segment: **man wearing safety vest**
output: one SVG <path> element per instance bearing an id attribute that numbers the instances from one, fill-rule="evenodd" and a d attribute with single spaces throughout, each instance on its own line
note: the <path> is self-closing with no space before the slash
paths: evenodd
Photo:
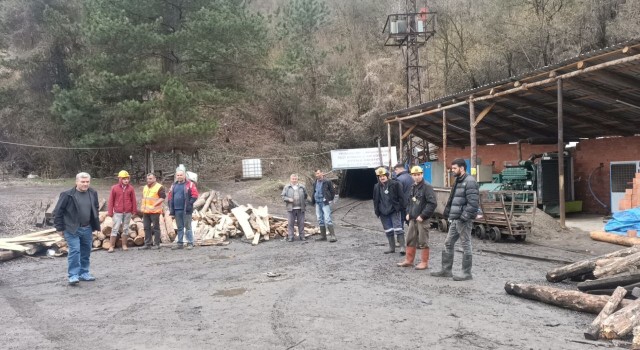
<path id="1" fill-rule="evenodd" d="M 163 205 L 166 195 L 164 186 L 156 182 L 156 178 L 154 174 L 151 173 L 146 176 L 147 185 L 143 189 L 143 198 L 141 204 L 141 210 L 143 214 L 143 222 L 145 234 L 145 245 L 139 249 L 143 250 L 150 249 L 160 249 L 160 231 L 159 220 L 160 216 L 163 211 Z M 152 223 L 153 225 L 153 233 L 152 230 Z"/>

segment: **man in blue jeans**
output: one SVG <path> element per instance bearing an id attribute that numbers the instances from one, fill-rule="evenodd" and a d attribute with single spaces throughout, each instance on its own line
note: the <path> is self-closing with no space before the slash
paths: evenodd
<path id="1" fill-rule="evenodd" d="M 95 279 L 89 271 L 93 237 L 91 232 L 100 230 L 98 196 L 96 191 L 89 187 L 90 183 L 90 174 L 82 172 L 76 175 L 76 187 L 61 193 L 54 212 L 54 223 L 57 233 L 66 240 L 68 248 L 68 281 L 69 285 L 75 285 L 82 281 L 94 281 Z"/>
<path id="2" fill-rule="evenodd" d="M 320 230 L 320 237 L 315 240 L 320 241 L 327 241 L 327 228 L 329 232 L 329 242 L 335 242 L 337 241 L 334 230 L 334 227 L 331 216 L 331 205 L 333 202 L 335 195 L 333 185 L 330 180 L 325 179 L 324 173 L 320 170 L 316 170 L 315 174 L 316 179 L 313 186 L 314 191 L 311 197 L 312 202 L 315 206 L 318 223 Z"/>
<path id="3" fill-rule="evenodd" d="M 187 179 L 186 180 L 185 171 L 178 168 L 176 171 L 176 181 L 172 185 L 167 198 L 170 210 L 170 215 L 175 218 L 178 231 L 178 239 L 177 244 L 171 249 L 182 249 L 184 244 L 183 238 L 186 230 L 187 245 L 187 249 L 190 250 L 194 248 L 194 239 L 191 225 L 192 221 L 193 205 L 199 195 L 195 184 Z"/>

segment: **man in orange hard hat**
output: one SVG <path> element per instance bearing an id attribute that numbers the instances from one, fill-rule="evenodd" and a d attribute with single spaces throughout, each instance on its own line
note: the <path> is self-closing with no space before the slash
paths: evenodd
<path id="1" fill-rule="evenodd" d="M 123 170 L 118 173 L 119 183 L 112 186 L 108 201 L 108 216 L 112 217 L 114 222 L 110 237 L 111 246 L 107 252 L 112 253 L 115 247 L 117 238 L 120 228 L 123 230 L 122 237 L 122 248 L 124 252 L 128 250 L 127 242 L 130 222 L 133 215 L 136 215 L 136 202 L 135 190 L 130 184 L 130 177 L 127 171 Z"/>
<path id="2" fill-rule="evenodd" d="M 433 214 L 437 206 L 436 196 L 432 186 L 423 177 L 423 169 L 419 166 L 413 166 L 410 171 L 414 183 L 411 188 L 408 200 L 406 219 L 409 223 L 407 238 L 406 258 L 403 262 L 396 264 L 400 267 L 412 267 L 418 249 L 422 249 L 421 256 L 421 261 L 415 268 L 418 270 L 423 270 L 428 268 L 428 264 L 430 252 L 429 247 L 429 225 L 428 220 Z"/>

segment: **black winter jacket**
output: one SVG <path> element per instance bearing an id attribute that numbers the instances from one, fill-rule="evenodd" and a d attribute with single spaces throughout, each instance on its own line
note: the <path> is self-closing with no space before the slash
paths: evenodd
<path id="1" fill-rule="evenodd" d="M 373 197 L 374 209 L 376 216 L 389 215 L 395 212 L 399 212 L 403 208 L 406 201 L 402 187 L 402 184 L 395 180 L 389 179 L 386 184 L 386 186 L 384 186 L 379 182 L 374 185 Z M 385 193 L 386 190 L 389 193 Z"/>
<path id="2" fill-rule="evenodd" d="M 77 190 L 75 187 L 61 193 L 57 204 L 54 210 L 54 225 L 57 231 L 60 232 L 66 231 L 72 233 L 76 232 L 80 226 L 78 215 L 78 202 L 75 196 Z M 98 195 L 96 191 L 90 188 L 88 190 L 91 202 L 91 212 L 90 225 L 93 231 L 99 231 L 100 229 Z"/>
<path id="3" fill-rule="evenodd" d="M 437 206 L 436 196 L 432 186 L 427 182 L 423 180 L 420 183 L 412 185 L 407 203 L 407 213 L 409 217 L 409 220 L 415 220 L 419 216 L 424 220 L 429 219 L 433 214 Z"/>
<path id="4" fill-rule="evenodd" d="M 333 201 L 335 195 L 333 187 L 333 183 L 329 180 L 325 178 L 322 182 L 322 189 L 324 201 L 323 205 L 324 204 L 329 204 L 329 202 Z M 317 180 L 315 180 L 313 184 L 313 194 L 311 197 L 312 205 L 316 204 L 315 196 L 316 192 L 316 188 Z"/>
<path id="5" fill-rule="evenodd" d="M 414 182 L 411 176 L 408 172 L 404 171 L 403 172 L 399 174 L 396 178 L 397 181 L 401 183 L 404 192 L 405 200 L 409 198 L 409 195 Z M 402 203 L 404 209 L 407 205 L 406 201 Z"/>
<path id="6" fill-rule="evenodd" d="M 453 220 L 459 219 L 461 221 L 465 222 L 476 218 L 479 206 L 479 191 L 477 182 L 472 176 L 466 173 L 464 175 L 456 179 L 456 182 L 453 188 L 444 211 L 444 217 Z"/>

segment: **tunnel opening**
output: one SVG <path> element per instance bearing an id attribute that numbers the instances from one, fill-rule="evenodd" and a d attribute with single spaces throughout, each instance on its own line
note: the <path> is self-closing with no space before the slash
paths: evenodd
<path id="1" fill-rule="evenodd" d="M 350 198 L 365 200 L 373 199 L 373 188 L 377 181 L 374 169 L 366 168 L 364 169 L 352 169 L 344 170 L 339 193 L 341 197 L 345 198 L 349 197 Z"/>

